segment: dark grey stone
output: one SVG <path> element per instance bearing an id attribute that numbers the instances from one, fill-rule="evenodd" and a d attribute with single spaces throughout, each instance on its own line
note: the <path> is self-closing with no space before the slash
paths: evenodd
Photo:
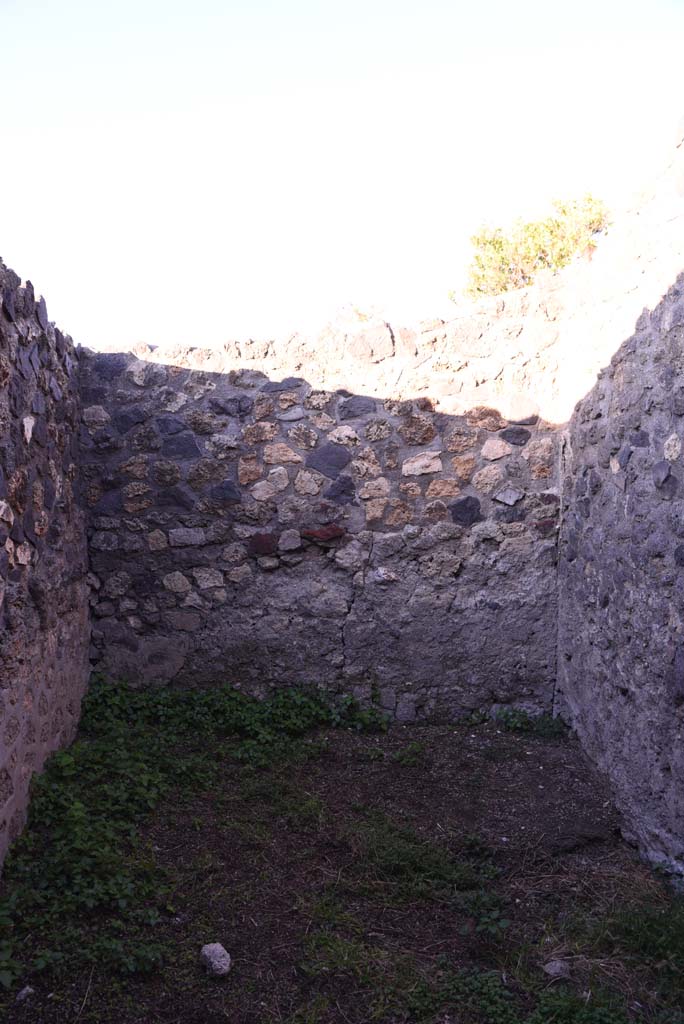
<path id="1" fill-rule="evenodd" d="M 323 494 L 324 498 L 328 499 L 342 505 L 351 504 L 355 504 L 356 492 L 355 484 L 353 478 L 347 475 L 340 475 Z"/>
<path id="2" fill-rule="evenodd" d="M 186 485 L 179 484 L 161 490 L 157 493 L 156 504 L 161 508 L 191 510 L 195 507 L 197 499 L 190 489 Z"/>
<path id="3" fill-rule="evenodd" d="M 121 433 L 125 433 L 133 427 L 145 422 L 149 416 L 149 412 L 145 408 L 137 406 L 127 407 L 116 412 L 113 417 L 113 421 L 116 427 Z"/>
<path id="4" fill-rule="evenodd" d="M 176 434 L 168 437 L 163 440 L 162 449 L 162 455 L 168 458 L 191 459 L 199 457 L 201 453 L 194 435 L 190 433 L 184 434 Z"/>
<path id="5" fill-rule="evenodd" d="M 29 352 L 29 359 L 33 368 L 35 373 L 38 374 L 41 368 L 42 363 L 40 358 L 38 346 L 34 344 L 31 348 Z"/>
<path id="6" fill-rule="evenodd" d="M 213 502 L 223 505 L 239 503 L 242 501 L 242 494 L 240 489 L 236 484 L 231 481 L 224 481 L 210 488 L 210 497 Z"/>
<path id="7" fill-rule="evenodd" d="M 506 523 L 523 522 L 526 517 L 526 510 L 522 507 L 506 507 L 495 510 L 494 517 L 497 521 Z"/>
<path id="8" fill-rule="evenodd" d="M 624 470 L 627 466 L 632 455 L 632 448 L 628 445 L 623 445 L 618 452 L 617 459 L 620 468 Z"/>
<path id="9" fill-rule="evenodd" d="M 45 399 L 41 392 L 37 391 L 34 395 L 32 400 L 31 407 L 32 412 L 37 416 L 44 416 L 46 412 L 46 406 Z"/>
<path id="10" fill-rule="evenodd" d="M 44 298 L 42 295 L 38 303 L 37 303 L 35 312 L 38 321 L 42 329 L 46 331 L 48 327 L 48 319 L 46 303 Z"/>
<path id="11" fill-rule="evenodd" d="M 676 497 L 679 491 L 679 481 L 677 477 L 671 474 L 670 474 L 664 482 L 658 489 L 658 492 L 661 498 L 666 501 L 670 501 Z"/>
<path id="12" fill-rule="evenodd" d="M 292 377 L 288 377 L 279 382 L 269 381 L 260 389 L 266 393 L 276 393 L 293 389 L 295 389 L 304 384 L 305 382 L 302 378 Z"/>
<path id="13" fill-rule="evenodd" d="M 24 349 L 19 349 L 16 356 L 17 366 L 21 374 L 25 380 L 29 380 L 33 377 L 34 373 L 28 354 Z"/>
<path id="14" fill-rule="evenodd" d="M 655 487 L 661 489 L 671 474 L 671 467 L 668 461 L 662 460 L 653 465 L 652 471 L 652 476 Z"/>
<path id="15" fill-rule="evenodd" d="M 468 496 L 453 503 L 450 507 L 450 511 L 452 520 L 459 525 L 470 526 L 484 518 L 481 512 L 480 500 L 472 496 Z"/>
<path id="16" fill-rule="evenodd" d="M 335 480 L 351 460 L 351 454 L 345 446 L 328 442 L 310 452 L 306 458 L 306 465 Z"/>
<path id="17" fill-rule="evenodd" d="M 681 416 L 684 415 L 684 386 L 677 387 L 672 396 L 671 403 L 673 413 L 677 416 Z"/>
<path id="18" fill-rule="evenodd" d="M 233 397 L 225 397 L 214 395 L 209 400 L 210 408 L 215 412 L 224 414 L 234 418 L 242 418 L 248 416 L 252 411 L 254 407 L 254 401 L 246 395 L 242 395 Z"/>
<path id="19" fill-rule="evenodd" d="M 93 372 L 107 382 L 111 382 L 124 373 L 128 364 L 128 360 L 126 356 L 122 354 L 101 353 L 90 357 L 90 366 Z"/>
<path id="20" fill-rule="evenodd" d="M 633 448 L 649 448 L 650 440 L 648 432 L 644 430 L 639 430 L 631 433 L 629 438 L 629 442 Z"/>
<path id="21" fill-rule="evenodd" d="M 10 539 L 16 544 L 22 544 L 25 539 L 25 535 L 21 521 L 17 518 L 12 525 L 10 531 Z"/>
<path id="22" fill-rule="evenodd" d="M 339 403 L 339 415 L 341 420 L 346 420 L 374 414 L 376 410 L 376 403 L 373 399 L 362 396 L 353 396 Z"/>
<path id="23" fill-rule="evenodd" d="M 161 435 L 165 437 L 178 434 L 188 429 L 183 420 L 171 415 L 156 416 L 155 423 Z"/>
<path id="24" fill-rule="evenodd" d="M 680 644 L 675 649 L 673 661 L 671 680 L 671 685 L 674 701 L 676 705 L 680 705 L 684 704 L 684 645 Z"/>
<path id="25" fill-rule="evenodd" d="M 104 493 L 95 506 L 95 511 L 99 514 L 115 514 L 123 510 L 122 493 L 118 490 L 112 490 Z"/>
<path id="26" fill-rule="evenodd" d="M 94 433 L 92 437 L 93 444 L 96 450 L 100 452 L 112 452 L 118 450 L 122 447 L 122 442 L 115 432 L 111 429 L 107 427 L 99 430 Z"/>
<path id="27" fill-rule="evenodd" d="M 499 436 L 509 443 L 516 446 L 525 446 L 531 437 L 531 432 L 523 426 L 512 426 L 506 428 L 499 433 Z"/>
<path id="28" fill-rule="evenodd" d="M 16 320 L 16 289 L 9 284 L 3 286 L 1 293 L 4 313 L 8 319 L 13 322 Z"/>

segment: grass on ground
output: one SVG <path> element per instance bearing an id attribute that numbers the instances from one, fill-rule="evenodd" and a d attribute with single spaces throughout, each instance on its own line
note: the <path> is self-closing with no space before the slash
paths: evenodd
<path id="1" fill-rule="evenodd" d="M 615 812 L 571 737 L 546 719 L 533 722 L 519 712 L 459 726 L 387 729 L 382 716 L 347 699 L 331 702 L 314 692 L 287 691 L 260 703 L 232 691 L 137 691 L 99 681 L 87 696 L 78 741 L 35 778 L 29 825 L 7 860 L 0 892 L 0 1008 L 9 1022 L 219 1022 L 277 1024 L 410 1024 L 684 1024 L 684 904 L 617 837 Z M 201 944 L 221 940 L 235 958 L 232 973 L 220 981 L 204 976 L 197 961 Z M 34 990 L 18 1002 L 17 993 L 28 984 Z"/>

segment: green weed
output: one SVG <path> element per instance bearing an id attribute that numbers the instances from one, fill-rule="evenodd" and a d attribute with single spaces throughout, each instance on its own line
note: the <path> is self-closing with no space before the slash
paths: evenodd
<path id="1" fill-rule="evenodd" d="M 409 1020 L 415 1024 L 425 1024 L 454 1018 L 463 1024 L 628 1024 L 628 1018 L 622 1009 L 602 994 L 594 995 L 589 1002 L 568 992 L 543 992 L 532 998 L 537 1005 L 529 1013 L 523 1006 L 531 997 L 509 989 L 497 971 L 452 970 L 446 957 L 441 957 L 432 969 L 423 969 L 409 956 L 366 944 L 359 938 L 349 938 L 325 931 L 316 931 L 307 938 L 302 965 L 304 972 L 320 983 L 342 982 L 349 978 L 364 992 L 368 1020 Z"/>
<path id="2" fill-rule="evenodd" d="M 413 741 L 406 746 L 395 752 L 390 756 L 393 762 L 406 766 L 415 766 L 422 762 L 425 751 L 425 745 L 419 742 Z"/>
<path id="3" fill-rule="evenodd" d="M 171 789 L 207 789 L 216 779 L 220 753 L 230 738 L 232 755 L 251 765 L 269 764 L 288 753 L 294 741 L 318 726 L 329 725 L 365 730 L 384 727 L 381 717 L 346 698 L 331 705 L 317 694 L 288 690 L 260 703 L 227 688 L 208 691 L 140 690 L 96 681 L 84 701 L 79 739 L 72 747 L 53 756 L 43 773 L 34 777 L 28 827 L 6 860 L 0 904 L 0 985 L 7 988 L 28 971 L 63 970 L 77 963 L 105 963 L 124 972 L 152 970 L 160 964 L 164 950 L 155 939 L 154 925 L 166 911 L 170 892 L 169 883 L 139 839 L 138 827 Z M 296 806 L 290 794 L 280 795 L 283 811 L 314 821 L 322 811 L 310 801 Z"/>
<path id="4" fill-rule="evenodd" d="M 379 813 L 366 816 L 357 824 L 350 838 L 355 854 L 355 865 L 344 883 L 351 894 L 390 905 L 400 905 L 415 902 L 435 902 L 450 905 L 471 923 L 464 925 L 464 931 L 475 931 L 483 938 L 500 939 L 509 924 L 492 885 L 498 871 L 479 846 L 474 855 L 467 853 L 467 841 L 459 857 L 452 854 L 446 847 L 417 835 L 410 828 L 398 826 Z"/>
<path id="5" fill-rule="evenodd" d="M 619 906 L 604 918 L 595 923 L 588 936 L 600 950 L 618 958 L 636 968 L 647 966 L 653 971 L 663 998 L 681 1006 L 684 1002 L 684 898 L 670 896 L 662 906 L 637 904 Z"/>
<path id="6" fill-rule="evenodd" d="M 518 709 L 505 709 L 498 712 L 495 717 L 495 721 L 502 729 L 512 732 L 529 734 L 543 738 L 555 738 L 565 736 L 568 730 L 561 718 L 543 714 L 534 716 Z"/>

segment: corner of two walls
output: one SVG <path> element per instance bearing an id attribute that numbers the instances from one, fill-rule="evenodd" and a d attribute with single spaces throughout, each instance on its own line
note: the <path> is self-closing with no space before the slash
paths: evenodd
<path id="1" fill-rule="evenodd" d="M 41 768 L 48 755 L 74 738 L 88 673 L 88 609 L 85 520 L 76 494 L 80 409 L 77 378 L 77 362 L 72 342 L 49 323 L 44 299 L 36 300 L 30 282 L 20 288 L 20 278 L 0 262 L 0 613 L 0 861 L 25 822 L 30 776 Z"/>

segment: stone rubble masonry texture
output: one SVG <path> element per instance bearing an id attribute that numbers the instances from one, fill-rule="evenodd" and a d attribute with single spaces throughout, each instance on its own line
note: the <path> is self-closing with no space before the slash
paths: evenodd
<path id="1" fill-rule="evenodd" d="M 643 196 L 635 216 L 616 222 L 593 256 L 528 289 L 459 310 L 451 323 L 434 322 L 409 330 L 380 323 L 333 328 L 314 339 L 296 335 L 279 343 L 246 340 L 211 350 L 138 348 L 131 353 L 79 351 L 78 378 L 73 344 L 48 322 L 44 302 L 0 264 L 0 588 L 0 695 L 0 857 L 25 818 L 29 778 L 50 752 L 73 737 L 89 664 L 109 676 L 142 685 L 196 686 L 228 683 L 260 696 L 275 686 L 302 684 L 374 698 L 400 721 L 461 716 L 502 706 L 563 713 L 609 778 L 631 834 L 646 856 L 678 872 L 684 871 L 683 722 L 684 714 L 684 464 L 684 286 L 669 287 L 684 265 L 684 141 L 680 132 L 677 155 L 653 193 Z"/>
<path id="2" fill-rule="evenodd" d="M 653 312 L 643 311 L 634 334 L 617 352 L 591 392 L 579 403 L 568 430 L 563 459 L 563 517 L 559 569 L 560 610 L 557 706 L 573 724 L 586 751 L 608 775 L 632 837 L 651 860 L 677 873 L 684 872 L 684 466 L 682 451 L 684 432 L 684 278 L 682 274 Z"/>
<path id="3" fill-rule="evenodd" d="M 88 675 L 88 635 L 89 627 L 85 522 L 76 493 L 80 407 L 77 382 L 77 362 L 72 342 L 48 322 L 45 301 L 36 299 L 30 282 L 21 288 L 19 277 L 0 262 L 0 825 L 0 860 L 24 823 L 31 774 L 40 768 L 49 754 L 73 739 Z"/>
<path id="4" fill-rule="evenodd" d="M 148 684 L 197 685 L 227 683 L 259 696 L 274 686 L 305 684 L 369 699 L 375 694 L 387 711 L 404 722 L 431 716 L 454 718 L 473 709 L 513 703 L 538 711 L 551 709 L 556 661 L 556 539 L 559 513 L 557 431 L 530 415 L 526 426 L 511 424 L 495 410 L 476 406 L 460 417 L 436 413 L 429 399 L 401 400 L 315 389 L 302 378 L 270 379 L 253 368 L 222 373 L 142 360 L 131 354 L 81 353 L 83 411 L 81 472 L 89 525 L 93 665 L 106 676 Z M 496 462 L 489 461 L 484 450 L 498 443 Z M 509 431 L 512 443 L 496 440 Z"/>

